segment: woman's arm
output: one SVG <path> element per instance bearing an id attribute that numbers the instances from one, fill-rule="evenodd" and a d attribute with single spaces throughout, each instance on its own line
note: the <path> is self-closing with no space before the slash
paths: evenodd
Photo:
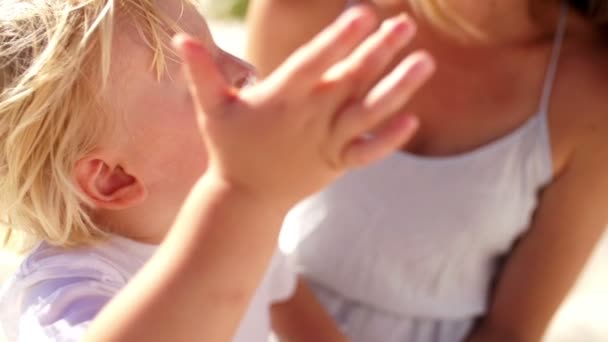
<path id="1" fill-rule="evenodd" d="M 271 312 L 273 330 L 282 342 L 308 342 L 312 341 L 335 342 L 346 342 L 347 338 L 341 333 L 336 324 L 330 316 L 317 300 L 313 292 L 301 278 L 298 282 L 294 295 L 288 300 L 282 303 L 273 305 Z"/>
<path id="2" fill-rule="evenodd" d="M 294 51 L 309 40 L 334 20 L 346 7 L 349 0 L 251 0 L 248 17 L 248 27 L 249 31 L 247 51 L 248 58 L 258 69 L 262 76 L 266 76 L 277 67 Z"/>
<path id="3" fill-rule="evenodd" d="M 604 120 L 587 126 L 584 141 L 572 152 L 567 165 L 558 177 L 542 194 L 539 207 L 531 229 L 515 248 L 501 275 L 488 313 L 471 337 L 469 341 L 478 341 L 533 342 L 540 341 L 554 314 L 574 284 L 605 229 L 608 222 L 608 147 L 606 141 L 608 129 L 597 129 L 602 126 L 608 128 L 608 123 Z"/>

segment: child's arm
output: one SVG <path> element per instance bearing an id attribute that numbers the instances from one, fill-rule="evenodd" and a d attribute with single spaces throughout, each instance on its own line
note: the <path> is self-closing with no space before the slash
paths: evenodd
<path id="1" fill-rule="evenodd" d="M 273 330 L 282 342 L 306 342 L 313 341 L 336 342 L 346 342 L 347 338 L 339 329 L 334 321 L 329 315 L 316 298 L 314 294 L 308 286 L 303 280 L 299 280 L 295 292 L 291 298 L 284 302 L 273 305 L 271 312 L 272 324 Z"/>
<path id="2" fill-rule="evenodd" d="M 92 323 L 88 336 L 89 341 L 186 341 L 194 339 L 205 341 L 227 341 L 231 339 L 260 281 L 273 252 L 283 216 L 292 205 L 334 180 L 350 168 L 377 160 L 402 145 L 415 132 L 416 120 L 406 114 L 396 112 L 433 71 L 433 64 L 426 54 L 417 54 L 407 58 L 386 77 L 376 81 L 411 35 L 412 24 L 403 18 L 396 18 L 384 24 L 384 29 L 370 35 L 376 24 L 371 11 L 359 8 L 350 11 L 310 44 L 297 53 L 273 75 L 260 84 L 240 92 L 227 86 L 210 53 L 194 40 L 183 38 L 175 41 L 185 61 L 200 124 L 209 154 L 209 168 L 189 195 L 172 229 L 156 254 L 135 277 L 102 311 Z"/>
<path id="3" fill-rule="evenodd" d="M 89 331 L 88 340 L 95 341 L 192 341 L 194 337 L 203 341 L 229 341 L 237 327 L 264 272 L 275 248 L 275 240 L 282 218 L 281 211 L 244 190 L 220 181 L 211 176 L 204 176 L 193 189 L 175 223 L 174 227 L 157 252 L 140 273 L 111 302 L 94 321 Z"/>

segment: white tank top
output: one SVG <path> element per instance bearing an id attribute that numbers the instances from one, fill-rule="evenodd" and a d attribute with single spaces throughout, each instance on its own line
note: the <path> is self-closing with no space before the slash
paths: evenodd
<path id="1" fill-rule="evenodd" d="M 510 251 L 514 243 L 528 228 L 538 202 L 538 192 L 551 181 L 553 172 L 551 147 L 548 129 L 547 114 L 566 24 L 567 12 L 565 8 L 557 32 L 538 112 L 520 127 L 506 136 L 468 153 L 446 157 L 422 157 L 400 152 L 377 164 L 352 172 L 324 191 L 302 202 L 286 218 L 281 243 L 300 273 L 312 282 L 339 297 L 370 309 L 399 316 L 438 320 L 469 320 L 484 313 L 488 304 L 488 294 L 501 258 Z"/>

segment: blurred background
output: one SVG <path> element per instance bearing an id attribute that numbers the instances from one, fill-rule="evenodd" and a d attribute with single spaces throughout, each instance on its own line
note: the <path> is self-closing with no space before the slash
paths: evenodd
<path id="1" fill-rule="evenodd" d="M 576 287 L 572 292 L 555 319 L 550 331 L 544 342 L 608 342 L 608 234 L 604 239 L 599 245 Z M 210 27 L 218 44 L 227 51 L 243 58 L 247 33 L 246 26 L 243 20 L 246 14 L 248 0 L 202 0 L 204 6 L 210 20 Z M 20 257 L 11 254 L 0 250 L 0 285 L 12 273 L 19 263 Z M 0 342 L 4 342 L 2 334 L 0 329 Z"/>

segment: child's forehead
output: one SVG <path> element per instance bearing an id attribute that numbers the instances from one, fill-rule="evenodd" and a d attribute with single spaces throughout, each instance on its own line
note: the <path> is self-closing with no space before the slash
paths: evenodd
<path id="1" fill-rule="evenodd" d="M 169 23 L 160 23 L 154 28 L 158 37 L 162 44 L 157 46 L 151 46 L 150 28 L 127 14 L 118 25 L 113 41 L 112 54 L 113 65 L 121 70 L 121 65 L 125 68 L 130 69 L 133 63 L 140 64 L 144 61 L 150 61 L 155 53 L 154 49 L 163 49 L 162 54 L 168 60 L 175 60 L 170 41 L 176 31 L 183 31 L 199 40 L 206 46 L 213 46 L 214 44 L 206 21 L 197 9 L 184 0 L 164 0 L 158 2 L 157 10 L 160 19 Z"/>
<path id="2" fill-rule="evenodd" d="M 201 40 L 206 40 L 210 38 L 209 28 L 206 20 L 198 9 L 188 1 L 182 0 L 165 0 L 158 2 L 159 9 L 167 18 L 169 20 L 176 25 L 178 29 L 183 31 Z"/>
<path id="3" fill-rule="evenodd" d="M 182 31 L 189 34 L 205 43 L 211 40 L 209 29 L 206 20 L 199 10 L 188 0 L 164 0 L 155 2 L 157 5 L 155 9 L 159 20 L 154 20 L 156 30 L 167 33 L 169 37 L 173 36 L 178 31 Z M 126 15 L 120 16 L 125 20 L 121 20 L 119 24 L 119 30 L 123 32 L 131 32 L 144 33 L 150 29 L 144 25 L 128 13 L 130 9 L 126 8 Z"/>
<path id="4" fill-rule="evenodd" d="M 130 19 L 118 26 L 113 41 L 109 81 L 110 87 L 106 89 L 108 98 L 119 98 L 121 93 L 129 93 L 137 89 L 151 89 L 167 82 L 181 76 L 181 63 L 179 58 L 174 55 L 170 42 L 165 40 L 165 44 L 161 46 L 151 46 L 149 36 L 148 38 L 143 30 L 147 28 L 134 20 Z M 183 31 L 198 39 L 209 48 L 213 49 L 215 45 L 211 37 L 206 21 L 196 8 L 179 0 L 164 0 L 159 2 L 157 9 L 163 19 L 171 22 L 158 28 L 169 34 L 162 39 L 170 39 L 175 30 Z M 164 60 L 162 71 L 159 76 L 153 66 L 155 58 L 158 58 L 157 49 L 162 49 L 161 55 Z"/>

